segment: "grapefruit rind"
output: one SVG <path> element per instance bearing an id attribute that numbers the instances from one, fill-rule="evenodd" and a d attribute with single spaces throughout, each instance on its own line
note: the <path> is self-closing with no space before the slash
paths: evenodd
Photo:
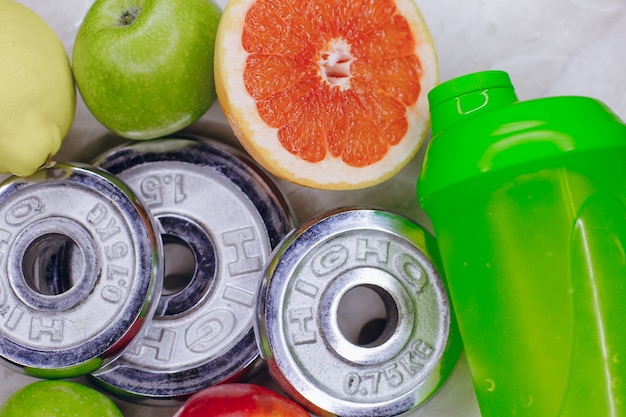
<path id="1" fill-rule="evenodd" d="M 416 4 L 411 0 L 395 0 L 398 12 L 406 18 L 410 25 L 415 41 L 415 55 L 419 58 L 421 66 L 419 98 L 407 110 L 408 130 L 401 142 L 390 147 L 383 159 L 365 167 L 349 166 L 339 158 L 328 155 L 320 162 L 308 162 L 286 150 L 277 138 L 277 129 L 269 126 L 262 120 L 257 109 L 256 102 L 245 88 L 243 74 L 248 54 L 244 49 L 241 41 L 246 13 L 256 0 L 229 0 L 224 10 L 217 32 L 215 58 L 215 76 L 217 97 L 225 117 L 240 143 L 255 161 L 275 176 L 297 184 L 312 188 L 335 190 L 359 189 L 372 186 L 388 180 L 404 167 L 415 156 L 425 139 L 430 122 L 427 94 L 439 81 L 438 63 L 434 44 L 427 26 Z"/>

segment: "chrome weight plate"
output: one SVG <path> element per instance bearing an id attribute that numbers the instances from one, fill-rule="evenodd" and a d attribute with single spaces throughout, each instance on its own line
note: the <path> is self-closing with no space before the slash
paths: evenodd
<path id="1" fill-rule="evenodd" d="M 172 137 L 144 142 L 139 142 L 117 149 L 95 163 L 118 176 L 137 192 L 161 225 L 165 252 L 165 268 L 164 291 L 155 315 L 144 337 L 137 341 L 120 359 L 92 375 L 96 383 L 117 394 L 136 400 L 157 403 L 183 399 L 203 388 L 221 382 L 237 380 L 260 363 L 253 330 L 256 299 L 264 265 L 272 250 L 294 226 L 291 209 L 272 180 L 243 154 L 233 149 L 204 138 Z"/>
<path id="2" fill-rule="evenodd" d="M 120 181 L 108 173 L 93 167 L 57 163 L 54 167 L 41 170 L 29 177 L 10 177 L 0 187 L 0 355 L 7 364 L 38 377 L 63 378 L 86 374 L 95 370 L 116 358 L 140 332 L 143 324 L 154 312 L 161 286 L 161 242 L 153 220 L 132 192 Z"/>
<path id="3" fill-rule="evenodd" d="M 267 265 L 257 305 L 256 333 L 261 351 L 272 377 L 285 392 L 315 414 L 359 417 L 399 415 L 420 405 L 435 393 L 453 369 L 461 350 L 461 343 L 442 278 L 435 240 L 412 221 L 396 214 L 371 208 L 345 208 L 321 215 L 296 229 L 277 247 Z"/>

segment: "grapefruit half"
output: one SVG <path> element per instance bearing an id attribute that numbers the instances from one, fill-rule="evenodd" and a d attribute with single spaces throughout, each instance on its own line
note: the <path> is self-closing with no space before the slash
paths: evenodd
<path id="1" fill-rule="evenodd" d="M 304 186 L 322 189 L 358 189 L 378 184 L 392 177 L 414 157 L 423 141 L 429 126 L 428 92 L 439 80 L 436 51 L 425 21 L 413 0 L 228 0 L 218 28 L 215 57 L 215 77 L 218 99 L 226 118 L 243 147 L 262 166 L 276 176 Z"/>

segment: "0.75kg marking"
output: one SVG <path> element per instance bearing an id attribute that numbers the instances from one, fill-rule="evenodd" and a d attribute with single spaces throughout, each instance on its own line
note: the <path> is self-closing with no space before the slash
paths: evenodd
<path id="1" fill-rule="evenodd" d="M 363 373 L 351 372 L 346 375 L 343 386 L 344 392 L 348 395 L 353 396 L 358 395 L 365 396 L 379 393 L 381 381 L 384 381 L 392 389 L 400 386 L 405 380 L 405 376 L 413 377 L 419 373 L 424 367 L 427 361 L 432 357 L 434 350 L 429 344 L 421 340 L 416 340 L 412 344 L 410 349 L 396 361 L 392 362 L 377 369 L 371 370 Z"/>
<path id="2" fill-rule="evenodd" d="M 387 384 L 391 387 L 398 387 L 403 381 L 404 377 L 398 368 L 397 364 L 393 363 L 380 369 L 363 373 L 361 374 L 354 372 L 349 373 L 345 379 L 344 390 L 348 395 L 368 395 L 378 393 L 380 382 L 383 377 Z"/>

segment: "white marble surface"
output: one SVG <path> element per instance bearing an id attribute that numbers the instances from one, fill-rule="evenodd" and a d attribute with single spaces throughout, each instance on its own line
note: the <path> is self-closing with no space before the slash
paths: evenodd
<path id="1" fill-rule="evenodd" d="M 416 0 L 430 28 L 437 47 L 442 81 L 470 72 L 488 69 L 501 69 L 509 72 L 521 99 L 558 95 L 585 95 L 601 99 L 620 116 L 626 119 L 626 50 L 623 45 L 626 40 L 626 0 L 522 0 L 513 1 L 493 0 Z M 281 182 L 283 189 L 292 203 L 300 220 L 304 220 L 326 209 L 353 204 L 375 205 L 403 213 L 428 227 L 428 222 L 414 197 L 414 188 L 421 161 L 419 157 L 387 183 L 366 190 L 347 192 L 316 191 Z M 440 392 L 424 405 L 409 415 L 417 417 L 479 417 L 466 360 L 463 355 L 454 373 Z M 93 118 L 79 100 L 76 122 L 57 158 L 68 161 L 88 161 L 115 142 Z M 91 0 L 20 0 L 43 16 L 63 40 L 70 53 L 74 36 Z M 218 105 L 214 105 L 189 131 L 235 143 Z M 117 401 L 127 417 L 170 417 L 176 407 L 155 408 Z M 0 402 L 18 387 L 34 380 L 0 366 Z M 223 6 L 227 0 L 219 0 Z"/>

